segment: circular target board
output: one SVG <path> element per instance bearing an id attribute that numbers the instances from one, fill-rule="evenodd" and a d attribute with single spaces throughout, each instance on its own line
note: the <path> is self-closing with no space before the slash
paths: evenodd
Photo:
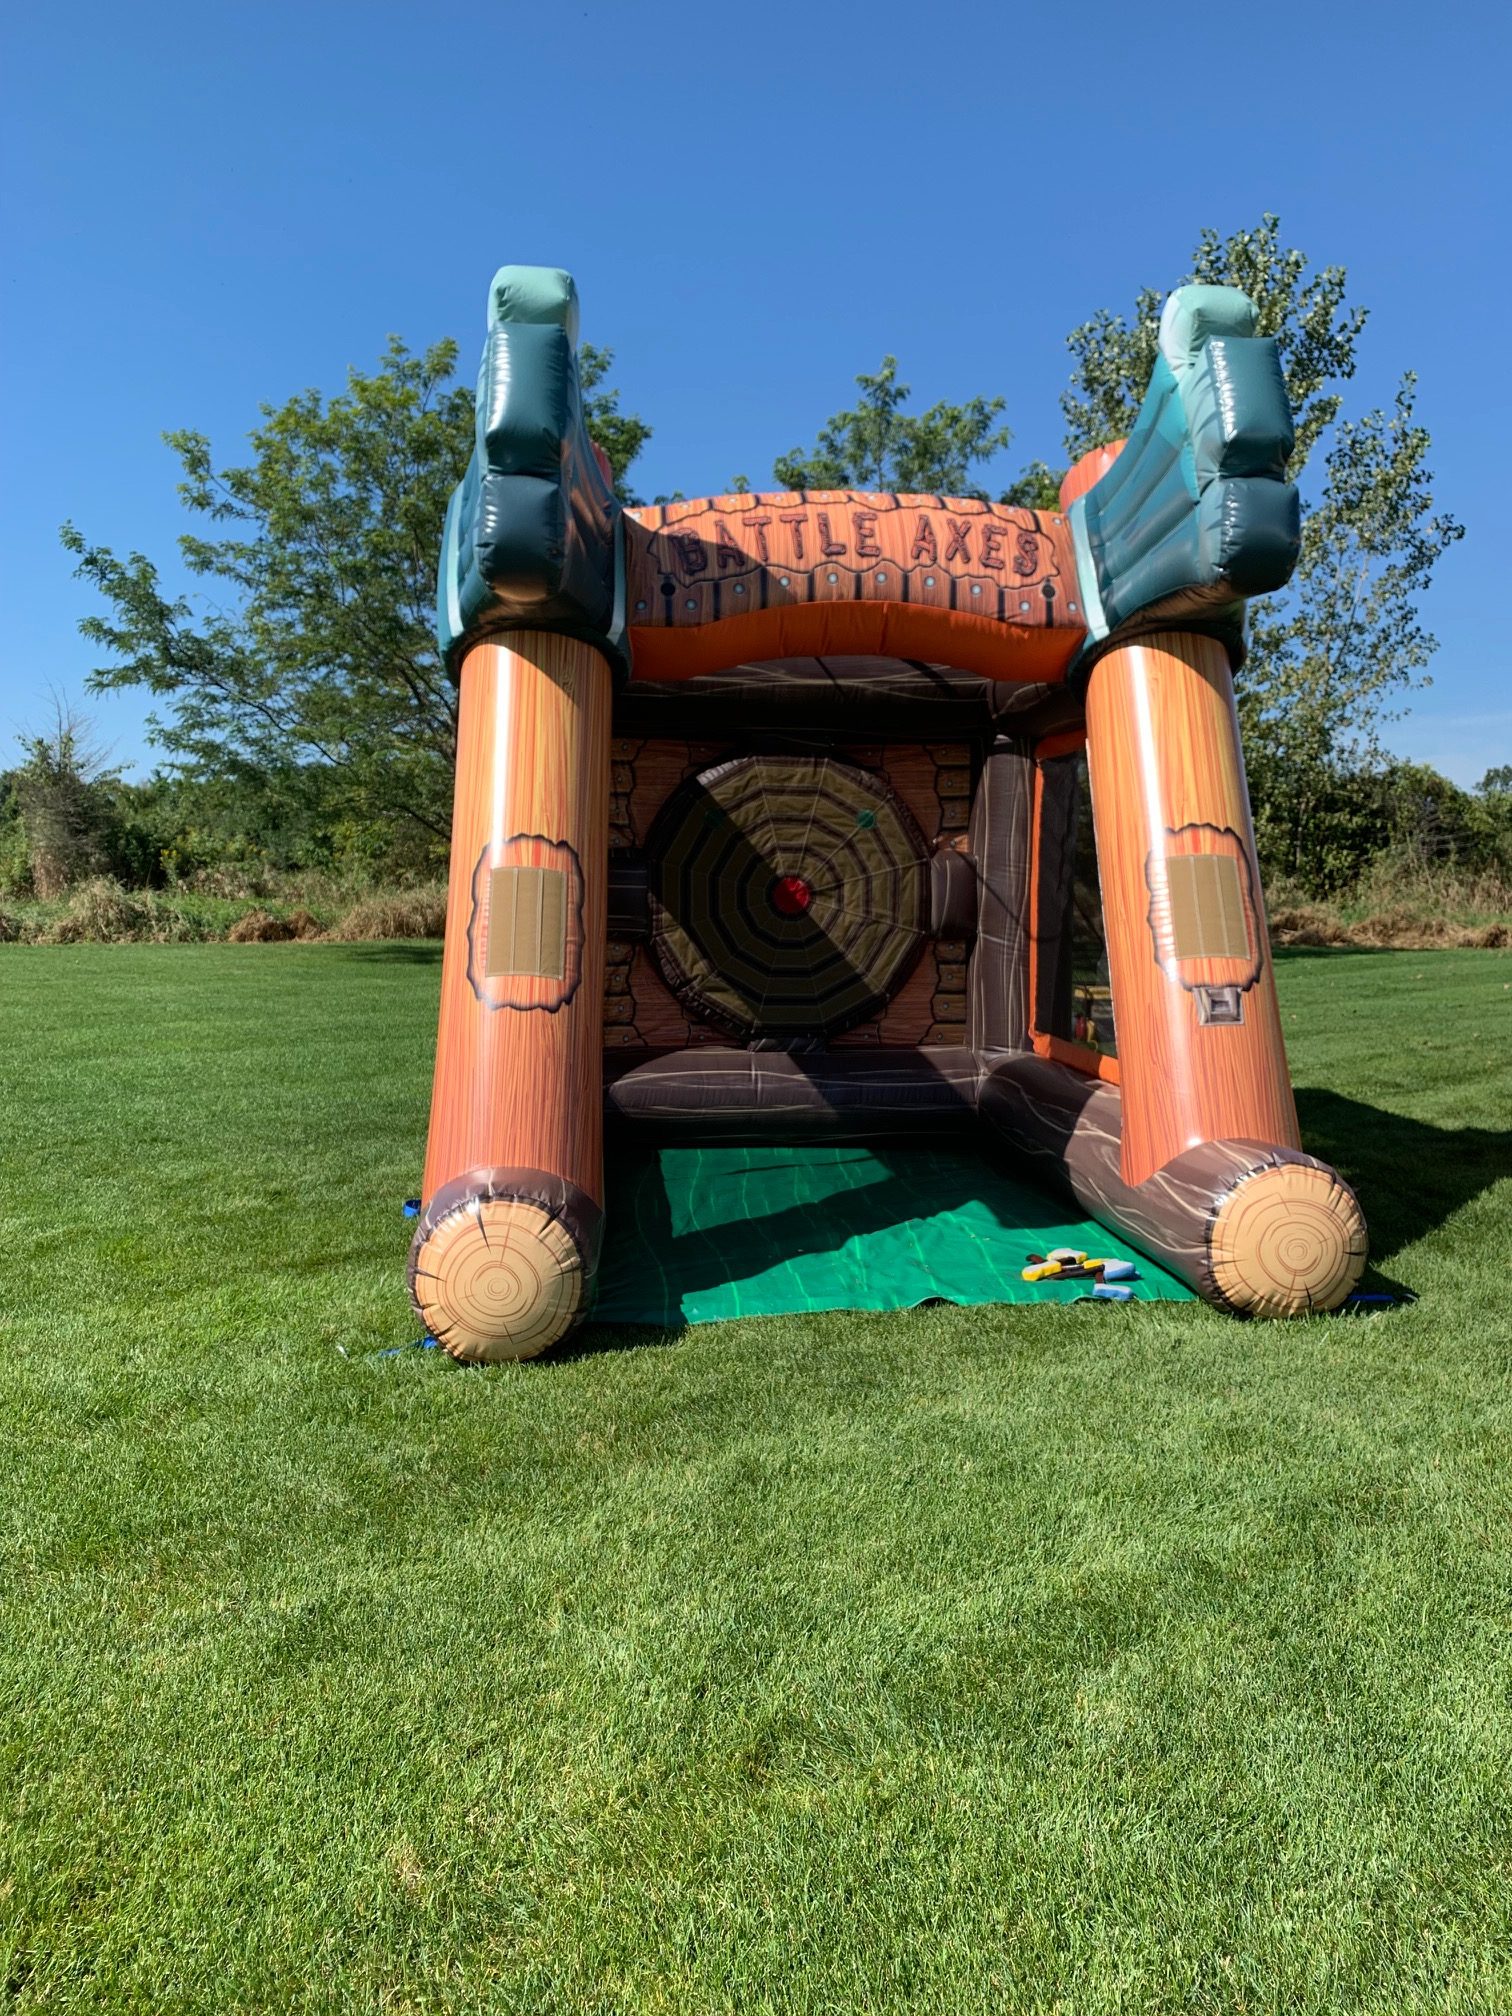
<path id="1" fill-rule="evenodd" d="M 880 1010 L 918 955 L 928 927 L 929 850 L 911 813 L 878 776 L 825 757 L 751 756 L 714 766 L 686 782 L 664 806 L 649 837 L 652 946 L 662 974 L 687 1011 L 739 1037 L 836 1034 Z"/>

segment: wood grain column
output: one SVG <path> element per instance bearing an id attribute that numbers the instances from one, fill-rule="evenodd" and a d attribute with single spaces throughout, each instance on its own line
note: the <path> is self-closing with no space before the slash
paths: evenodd
<path id="1" fill-rule="evenodd" d="M 1296 1152 L 1301 1145 L 1281 1029 L 1227 653 L 1215 639 L 1180 633 L 1159 633 L 1109 652 L 1092 670 L 1087 703 L 1088 752 L 1121 1075 L 1121 1180 L 1151 1202 L 1157 1222 L 1181 1191 L 1213 1185 L 1201 1233 L 1203 1291 L 1231 1308 L 1262 1316 L 1337 1307 L 1359 1279 L 1368 1245 L 1358 1202 L 1336 1171 Z"/>
<path id="2" fill-rule="evenodd" d="M 471 649 L 461 671 L 454 819 L 439 1028 L 421 1219 L 410 1257 L 410 1290 L 428 1330 L 452 1354 L 472 1361 L 528 1357 L 556 1342 L 585 1311 L 597 1260 L 602 1212 L 602 1029 L 606 919 L 611 674 L 601 654 L 578 640 L 528 630 Z"/>
<path id="3" fill-rule="evenodd" d="M 1278 1013 L 1231 678 L 1223 645 L 1199 634 L 1159 633 L 1111 651 L 1093 667 L 1087 700 L 1088 753 L 1123 1097 L 1123 1177 L 1140 1184 L 1177 1156 L 1204 1141 L 1244 1140 L 1294 1149 L 1301 1146 Z"/>

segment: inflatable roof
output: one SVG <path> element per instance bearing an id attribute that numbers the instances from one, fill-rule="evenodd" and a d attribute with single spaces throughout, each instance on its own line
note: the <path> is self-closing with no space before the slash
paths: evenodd
<path id="1" fill-rule="evenodd" d="M 579 301 L 570 275 L 553 269 L 504 266 L 489 287 L 489 331 L 478 378 L 476 446 L 446 520 L 438 593 L 438 640 L 454 667 L 472 643 L 516 629 L 549 627 L 594 643 L 631 677 L 683 678 L 745 660 L 842 651 L 937 660 L 996 677 L 1062 676 L 1135 618 L 1151 625 L 1200 617 L 1238 650 L 1243 599 L 1285 584 L 1299 551 L 1299 500 L 1285 473 L 1293 432 L 1275 340 L 1254 334 L 1254 307 L 1236 289 L 1189 285 L 1167 300 L 1155 370 L 1135 427 L 1113 464 L 1061 516 L 932 496 L 869 496 L 859 493 L 752 493 L 642 510 L 621 507 L 584 425 L 576 359 Z"/>

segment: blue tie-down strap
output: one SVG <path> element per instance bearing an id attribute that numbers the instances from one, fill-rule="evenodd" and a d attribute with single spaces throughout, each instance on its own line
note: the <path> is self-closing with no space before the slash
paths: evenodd
<path id="1" fill-rule="evenodd" d="M 366 1355 L 375 1358 L 389 1358 L 406 1354 L 413 1350 L 437 1350 L 441 1348 L 437 1340 L 427 1333 L 403 1346 L 386 1348 Z M 419 1218 L 421 1211 L 421 1198 L 412 1197 L 404 1200 L 402 1206 L 402 1216 L 407 1219 Z"/>
<path id="2" fill-rule="evenodd" d="M 374 1358 L 389 1358 L 406 1354 L 414 1350 L 437 1350 L 441 1348 L 437 1340 L 429 1334 L 425 1334 L 406 1345 L 397 1347 L 389 1347 L 367 1355 Z"/>

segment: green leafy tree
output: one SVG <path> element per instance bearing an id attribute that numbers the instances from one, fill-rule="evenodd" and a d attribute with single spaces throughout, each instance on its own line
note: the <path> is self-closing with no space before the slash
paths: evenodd
<path id="1" fill-rule="evenodd" d="M 138 782 L 125 779 L 110 764 L 87 717 L 57 697 L 47 726 L 19 735 L 19 764 L 0 775 L 0 893 L 55 899 L 94 876 L 108 876 L 132 888 L 153 887 L 232 864 L 257 869 L 330 863 L 331 852 L 299 854 L 290 848 L 291 821 L 286 780 L 257 777 L 238 780 L 232 773 L 201 782 L 171 771 Z M 318 773 L 307 767 L 297 782 L 319 789 Z M 207 812 L 220 814 L 213 832 L 205 830 Z"/>
<path id="2" fill-rule="evenodd" d="M 466 465 L 475 433 L 473 393 L 455 380 L 456 344 L 444 341 L 417 355 L 394 338 L 375 372 L 350 371 L 345 391 L 328 399 L 313 389 L 263 411 L 244 464 L 218 467 L 205 435 L 181 429 L 164 437 L 182 465 L 181 497 L 199 524 L 179 541 L 181 556 L 206 592 L 195 600 L 166 591 L 157 564 L 136 551 L 122 558 L 66 525 L 63 540 L 109 608 L 80 625 L 110 660 L 91 675 L 94 691 L 143 686 L 169 703 L 152 732 L 189 776 L 262 779 L 271 792 L 299 776 L 302 798 L 317 777 L 325 822 L 361 837 L 357 851 L 384 855 L 393 836 L 426 836 L 432 858 L 443 849 L 449 830 L 456 697 L 438 654 L 433 630 L 436 558 L 448 498 Z M 651 431 L 603 384 L 613 353 L 585 347 L 581 357 L 588 421 L 620 483 Z"/>
<path id="3" fill-rule="evenodd" d="M 1353 376 L 1367 310 L 1349 300 L 1345 268 L 1313 269 L 1307 255 L 1283 243 L 1278 218 L 1267 213 L 1258 227 L 1222 237 L 1210 229 L 1199 235 L 1188 280 L 1238 286 L 1257 304 L 1259 330 L 1276 338 L 1297 430 L 1290 472 L 1303 489 L 1304 525 L 1301 557 L 1290 589 L 1251 606 L 1251 651 L 1237 687 L 1260 849 L 1266 865 L 1319 887 L 1349 876 L 1333 840 L 1338 775 L 1361 776 L 1380 758 L 1379 731 L 1423 671 L 1437 646 L 1418 615 L 1437 563 L 1464 528 L 1434 504 L 1427 431 L 1416 418 L 1416 380 L 1405 375 L 1390 409 L 1343 417 L 1344 387 Z M 1063 399 L 1070 459 L 1130 432 L 1154 365 L 1163 292 L 1145 288 L 1127 318 L 1104 310 L 1070 334 L 1074 381 Z"/>
<path id="4" fill-rule="evenodd" d="M 1003 398 L 976 397 L 959 406 L 940 401 L 919 415 L 902 411 L 912 389 L 897 379 L 897 359 L 887 355 L 876 373 L 857 376 L 861 397 L 855 409 L 835 414 L 821 429 L 813 450 L 795 449 L 774 461 L 774 478 L 781 487 L 793 490 L 859 489 L 984 497 L 986 493 L 972 483 L 970 471 L 1009 443 L 1011 430 L 996 423 L 1006 404 Z"/>
<path id="5" fill-rule="evenodd" d="M 1339 877 L 1319 873 L 1319 849 L 1326 841 L 1318 803 L 1334 768 L 1359 772 L 1382 760 L 1380 730 L 1400 710 L 1392 703 L 1419 682 L 1437 644 L 1420 619 L 1420 605 L 1443 551 L 1464 533 L 1456 519 L 1434 510 L 1428 433 L 1415 416 L 1415 377 L 1404 376 L 1391 409 L 1336 423 L 1317 504 L 1304 517 L 1301 557 L 1290 590 L 1256 604 L 1251 618 L 1251 654 L 1239 681 L 1238 698 L 1255 806 L 1258 845 L 1270 865 L 1314 886 Z"/>
<path id="6" fill-rule="evenodd" d="M 24 846 L 24 875 L 34 894 L 46 900 L 61 896 L 78 882 L 107 871 L 111 864 L 112 790 L 120 783 L 86 721 L 58 696 L 54 697 L 52 720 L 44 729 L 19 736 L 21 763 L 8 777 L 8 796 L 18 818 Z"/>
<path id="7" fill-rule="evenodd" d="M 471 448 L 473 397 L 453 380 L 457 346 L 443 342 L 416 356 L 394 339 L 376 373 L 350 372 L 346 392 L 328 400 L 312 389 L 262 413 L 248 463 L 219 469 L 205 435 L 181 429 L 164 437 L 182 464 L 181 498 L 206 528 L 180 537 L 181 556 L 208 591 L 200 607 L 164 591 L 157 565 L 138 552 L 121 559 L 66 526 L 63 539 L 110 608 L 80 626 L 112 659 L 92 675 L 95 691 L 142 685 L 170 702 L 172 712 L 155 726 L 156 740 L 193 773 L 213 774 L 235 765 L 271 777 L 293 764 L 317 763 L 330 771 L 340 799 L 372 820 L 401 819 L 445 837 L 448 769 L 454 757 L 455 701 L 435 647 L 432 610 L 438 527 Z"/>
<path id="8" fill-rule="evenodd" d="M 618 390 L 602 384 L 613 365 L 614 351 L 584 343 L 579 347 L 578 358 L 585 422 L 589 432 L 608 458 L 620 500 L 628 505 L 640 501 L 627 486 L 628 471 L 652 435 L 652 427 L 637 415 L 620 413 Z"/>
<path id="9" fill-rule="evenodd" d="M 1357 345 L 1369 312 L 1347 300 L 1347 269 L 1333 265 L 1314 272 L 1306 254 L 1282 244 L 1279 218 L 1267 212 L 1258 227 L 1221 237 L 1209 227 L 1200 233 L 1184 283 L 1193 282 L 1238 287 L 1256 304 L 1258 332 L 1276 338 L 1294 419 L 1297 440 L 1290 471 L 1296 480 L 1325 430 L 1337 418 L 1344 397 L 1337 387 L 1355 374 Z M 1133 426 L 1158 355 L 1158 324 L 1167 289 L 1140 289 L 1127 319 L 1104 309 L 1072 332 L 1066 341 L 1075 361 L 1073 382 L 1061 401 L 1066 421 L 1065 450 L 1072 463 L 1092 449 L 1127 436 Z"/>
<path id="10" fill-rule="evenodd" d="M 1034 460 L 1003 494 L 1000 501 L 1007 505 L 1052 513 L 1059 512 L 1061 477 L 1041 460 Z"/>

